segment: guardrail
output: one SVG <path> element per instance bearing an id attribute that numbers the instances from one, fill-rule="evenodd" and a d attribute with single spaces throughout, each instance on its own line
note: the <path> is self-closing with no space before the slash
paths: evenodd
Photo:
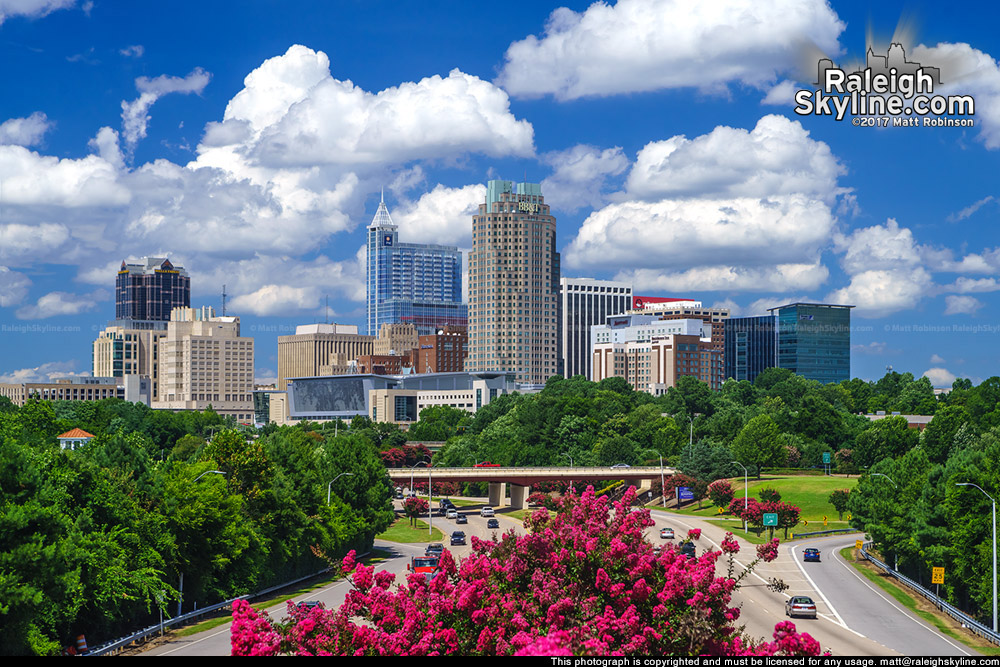
<path id="1" fill-rule="evenodd" d="M 869 541 L 862 544 L 861 555 L 880 569 L 919 594 L 960 623 L 968 630 L 996 644 L 1000 644 L 1000 635 L 936 595 L 916 582 L 897 572 L 868 552 L 868 548 L 873 544 Z"/>
<path id="2" fill-rule="evenodd" d="M 127 646 L 139 641 L 148 639 L 153 636 L 161 633 L 164 628 L 177 624 L 181 624 L 198 617 L 230 606 L 237 600 L 254 598 L 263 596 L 286 587 L 293 586 L 318 576 L 328 573 L 333 568 L 326 568 L 315 573 L 301 577 L 295 580 L 276 585 L 249 595 L 244 595 L 164 620 L 161 622 L 138 631 L 129 636 L 112 641 L 90 650 L 86 655 L 93 656 L 107 655 L 112 654 Z"/>
<path id="3" fill-rule="evenodd" d="M 840 529 L 832 529 L 821 531 L 815 531 L 803 533 L 798 533 L 796 532 L 790 533 L 791 537 L 790 539 L 795 539 L 808 536 L 829 535 L 843 533 L 851 533 L 858 532 L 858 530 L 854 528 L 844 528 Z"/>

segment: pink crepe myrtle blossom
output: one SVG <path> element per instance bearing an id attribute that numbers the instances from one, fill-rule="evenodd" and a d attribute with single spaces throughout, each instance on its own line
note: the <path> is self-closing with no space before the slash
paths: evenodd
<path id="1" fill-rule="evenodd" d="M 737 579 L 716 576 L 716 565 L 723 552 L 710 550 L 692 559 L 671 548 L 655 554 L 643 534 L 653 524 L 648 512 L 629 512 L 636 491 L 629 489 L 621 500 L 613 503 L 589 488 L 581 495 L 566 494 L 553 510 L 538 509 L 525 520 L 526 535 L 509 532 L 484 541 L 473 537 L 471 554 L 457 562 L 446 549 L 434 579 L 412 574 L 399 583 L 394 576 L 357 562 L 353 552 L 344 557 L 343 569 L 353 569 L 352 588 L 338 610 L 302 610 L 289 603 L 286 621 L 277 623 L 245 604 L 234 606 L 233 655 L 622 655 L 818 655 L 820 645 L 785 622 L 776 628 L 773 642 L 757 644 L 740 635 L 736 627 L 740 609 L 730 606 Z M 730 535 L 722 544 L 736 544 Z"/>

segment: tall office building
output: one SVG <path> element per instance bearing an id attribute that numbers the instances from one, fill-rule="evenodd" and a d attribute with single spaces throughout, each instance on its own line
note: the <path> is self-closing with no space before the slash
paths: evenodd
<path id="1" fill-rule="evenodd" d="M 298 325 L 295 335 L 278 336 L 278 376 L 277 387 L 279 391 L 286 391 L 288 378 L 340 374 L 349 372 L 349 363 L 363 356 L 373 354 L 374 336 L 358 334 L 358 327 L 354 325 L 328 324 Z"/>
<path id="2" fill-rule="evenodd" d="M 456 246 L 449 246 L 403 243 L 398 242 L 398 227 L 393 223 L 383 199 L 367 231 L 367 333 L 373 336 L 378 334 L 383 324 L 409 323 L 416 327 L 418 335 L 431 334 L 443 326 L 467 326 L 468 308 L 462 301 L 462 255 Z"/>
<path id="3" fill-rule="evenodd" d="M 165 322 L 170 320 L 173 308 L 190 306 L 190 277 L 182 267 L 176 267 L 166 258 L 146 257 L 144 263 L 130 263 L 123 261 L 116 279 L 116 320 L 151 321 Z"/>
<path id="4" fill-rule="evenodd" d="M 632 308 L 632 287 L 630 283 L 579 278 L 561 278 L 560 285 L 561 321 L 561 345 L 564 377 L 583 375 L 589 379 L 591 375 L 591 326 L 604 324 L 608 316 L 622 314 Z"/>
<path id="5" fill-rule="evenodd" d="M 823 304 L 794 303 L 768 309 L 776 317 L 777 335 L 777 365 L 781 368 L 786 368 L 801 376 L 824 383 L 837 382 L 850 379 L 850 309 L 855 306 Z"/>
<path id="6" fill-rule="evenodd" d="M 492 180 L 487 183 L 487 200 L 479 206 L 479 213 L 473 217 L 473 246 L 469 261 L 469 352 L 464 369 L 473 372 L 497 371 L 515 373 L 517 382 L 541 385 L 551 376 L 562 372 L 559 348 L 560 320 L 559 296 L 560 259 L 556 249 L 556 221 L 544 201 L 539 184 Z"/>
<path id="7" fill-rule="evenodd" d="M 592 381 L 600 381 L 609 377 L 622 377 L 636 390 L 658 395 L 664 394 L 682 376 L 691 376 L 703 381 L 713 390 L 720 389 L 723 379 L 722 352 L 714 348 L 709 335 L 710 325 L 699 318 L 677 319 L 667 320 L 648 315 L 631 314 L 607 317 L 607 323 L 592 327 L 593 354 Z"/>
<path id="8" fill-rule="evenodd" d="M 216 317 L 213 308 L 205 307 L 200 309 L 178 308 L 172 312 L 165 337 L 159 340 L 159 398 L 151 404 L 154 409 L 183 410 L 204 410 L 210 405 L 220 415 L 232 416 L 240 421 L 252 423 L 254 409 L 252 395 L 254 387 L 254 339 L 240 336 L 240 321 L 238 317 Z"/>
<path id="9" fill-rule="evenodd" d="M 94 377 L 107 377 L 122 378 L 135 375 L 148 377 L 151 382 L 151 400 L 158 399 L 158 346 L 160 340 L 167 335 L 167 322 L 162 322 L 163 328 L 133 328 L 135 323 L 129 319 L 111 323 L 99 333 L 93 344 L 93 365 L 92 372 Z M 157 322 L 149 324 L 162 324 Z"/>
<path id="10" fill-rule="evenodd" d="M 698 318 L 711 325 L 711 336 L 713 348 L 721 352 L 724 352 L 724 321 L 729 318 L 730 312 L 728 308 L 707 308 L 699 301 L 681 298 L 670 298 L 635 296 L 633 300 L 633 308 L 630 313 L 639 314 L 654 315 L 664 319 L 679 319 Z"/>
<path id="11" fill-rule="evenodd" d="M 725 320 L 724 329 L 725 349 L 724 353 L 725 377 L 752 382 L 763 370 L 777 366 L 777 354 L 776 320 L 774 315 L 731 318 Z"/>

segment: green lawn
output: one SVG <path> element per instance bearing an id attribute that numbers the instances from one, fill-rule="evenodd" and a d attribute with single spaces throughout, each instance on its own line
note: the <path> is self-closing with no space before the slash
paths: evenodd
<path id="1" fill-rule="evenodd" d="M 800 475 L 778 476 L 765 475 L 761 480 L 749 479 L 749 496 L 759 500 L 759 491 L 763 488 L 774 488 L 780 493 L 782 501 L 800 507 L 800 523 L 789 532 L 798 533 L 849 528 L 846 513 L 842 522 L 838 518 L 838 514 L 828 500 L 831 493 L 838 489 L 853 489 L 858 482 L 858 477 Z M 705 519 L 720 520 L 727 518 L 728 514 L 719 514 L 719 508 L 712 506 L 710 500 L 704 499 L 700 511 L 696 502 L 686 503 L 680 510 L 676 509 L 674 500 L 667 503 L 667 510 Z M 730 479 L 736 494 L 736 498 L 740 499 L 744 497 L 743 477 Z M 661 508 L 658 502 L 646 506 L 652 509 Z M 823 523 L 825 515 L 828 523 Z"/>
<path id="2" fill-rule="evenodd" d="M 418 520 L 416 524 L 416 528 L 410 526 L 410 519 L 405 517 L 398 520 L 384 532 L 376 536 L 379 539 L 402 543 L 410 543 L 433 542 L 443 541 L 444 537 L 443 533 L 435 527 L 432 534 L 428 535 L 428 524 L 422 520 Z M 443 516 L 440 520 L 444 521 Z"/>

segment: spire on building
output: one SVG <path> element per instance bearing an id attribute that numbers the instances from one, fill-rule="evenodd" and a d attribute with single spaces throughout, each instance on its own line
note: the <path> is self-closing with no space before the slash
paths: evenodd
<path id="1" fill-rule="evenodd" d="M 392 220 L 384 201 L 384 191 L 383 191 L 378 208 L 368 228 L 396 227 Z"/>

